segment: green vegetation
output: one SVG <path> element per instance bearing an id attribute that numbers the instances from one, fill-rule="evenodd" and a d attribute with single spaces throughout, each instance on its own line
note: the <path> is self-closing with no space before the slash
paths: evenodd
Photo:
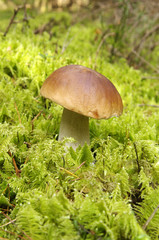
<path id="1" fill-rule="evenodd" d="M 159 107 L 159 87 L 157 78 L 151 79 L 152 69 L 145 72 L 143 66 L 140 71 L 129 66 L 124 58 L 110 59 L 109 50 L 110 44 L 117 44 L 119 48 L 124 47 L 116 43 L 110 35 L 108 46 L 104 43 L 97 55 L 97 51 L 100 41 L 96 30 L 103 28 L 103 22 L 99 19 L 93 20 L 85 19 L 75 24 L 71 24 L 73 16 L 67 12 L 56 12 L 39 15 L 29 20 L 29 26 L 25 23 L 13 24 L 6 37 L 2 36 L 9 22 L 9 10 L 6 18 L 2 15 L 3 24 L 0 28 L 1 33 L 0 40 L 0 235 L 0 239 L 17 239 L 48 240 L 57 239 L 66 240 L 70 239 L 77 240 L 87 239 L 100 240 L 132 239 L 137 240 L 159 239 L 159 210 L 149 219 L 159 205 Z M 47 76 L 56 69 L 67 64 L 78 64 L 94 68 L 112 81 L 122 96 L 124 107 L 123 115 L 119 118 L 112 118 L 108 120 L 98 120 L 90 119 L 91 146 L 80 147 L 76 150 L 65 148 L 65 142 L 72 139 L 66 139 L 62 142 L 57 141 L 62 111 L 62 107 L 40 96 L 40 89 Z M 52 16 L 55 20 L 51 35 L 47 32 L 41 34 L 34 34 L 34 30 L 43 24 L 48 22 Z M 157 66 L 159 48 L 155 48 L 151 56 L 151 64 Z M 17 168 L 15 171 L 14 162 L 16 162 Z M 30 15 L 35 16 L 31 11 Z M 147 223 L 146 227 L 142 227 Z"/>

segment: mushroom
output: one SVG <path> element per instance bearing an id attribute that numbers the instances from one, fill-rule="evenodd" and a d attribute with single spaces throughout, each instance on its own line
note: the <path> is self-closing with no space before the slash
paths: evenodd
<path id="1" fill-rule="evenodd" d="M 77 65 L 70 65 L 59 68 L 55 71 L 46 79 L 41 88 L 41 95 L 63 106 L 64 108 L 60 127 L 59 136 L 58 140 L 62 140 L 65 137 L 73 137 L 77 142 L 67 144 L 75 149 L 80 144 L 82 147 L 85 143 L 90 144 L 89 131 L 89 117 L 97 119 L 107 119 L 114 116 L 119 116 L 122 114 L 123 108 L 122 100 L 118 92 L 115 87 L 106 77 L 99 73 L 89 68 L 83 66 Z"/>

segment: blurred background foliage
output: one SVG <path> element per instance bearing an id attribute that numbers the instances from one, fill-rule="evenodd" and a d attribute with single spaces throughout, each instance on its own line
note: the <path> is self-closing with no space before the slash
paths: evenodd
<path id="1" fill-rule="evenodd" d="M 51 16 L 54 11 L 68 11 L 71 15 L 71 22 L 68 24 L 65 23 L 67 28 L 79 22 L 82 22 L 89 19 L 91 23 L 96 20 L 100 20 L 100 27 L 95 29 L 95 37 L 91 40 L 99 44 L 98 45 L 96 55 L 100 55 L 101 51 L 109 57 L 109 61 L 112 62 L 119 58 L 123 58 L 127 60 L 128 64 L 136 68 L 142 68 L 150 70 L 155 74 L 159 74 L 158 60 L 159 54 L 159 18 L 158 14 L 159 10 L 159 4 L 158 0 L 152 0 L 151 3 L 147 0 L 138 1 L 134 0 L 120 0 L 116 1 L 110 0 L 105 1 L 105 0 L 51 0 L 26 0 L 22 1 L 14 0 L 1 0 L 0 3 L 1 9 L 6 9 L 6 12 L 1 10 L 1 19 L 11 17 L 11 9 L 14 9 L 19 6 L 23 6 L 25 8 L 22 20 L 29 24 L 29 19 L 36 17 L 36 12 L 39 13 L 50 12 L 50 19 L 40 28 L 35 30 L 35 34 L 40 33 L 41 35 L 44 31 L 51 33 L 52 27 L 61 22 L 55 23 Z"/>

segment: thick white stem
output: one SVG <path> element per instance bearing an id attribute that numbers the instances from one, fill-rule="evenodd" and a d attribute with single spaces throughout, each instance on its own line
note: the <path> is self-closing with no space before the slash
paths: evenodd
<path id="1" fill-rule="evenodd" d="M 85 143 L 90 144 L 89 131 L 89 118 L 80 114 L 74 112 L 64 108 L 61 122 L 59 134 L 59 140 L 63 140 L 64 137 L 71 137 L 75 139 L 76 141 L 77 142 L 67 144 L 67 146 L 72 146 L 74 150 L 75 149 L 80 145 L 83 146 Z"/>

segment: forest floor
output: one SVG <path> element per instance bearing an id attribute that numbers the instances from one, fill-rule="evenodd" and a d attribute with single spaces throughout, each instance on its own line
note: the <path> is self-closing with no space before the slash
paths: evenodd
<path id="1" fill-rule="evenodd" d="M 86 9 L 75 12 L 63 10 L 44 13 L 23 9 L 19 9 L 16 14 L 11 10 L 4 10 L 0 12 L 0 152 L 0 239 L 49 240 L 56 239 L 60 240 L 74 239 L 112 240 L 125 239 L 144 240 L 159 238 L 159 108 L 159 72 L 158 68 L 159 46 L 155 43 L 159 42 L 157 19 L 146 15 L 139 14 L 140 7 L 130 15 L 129 6 L 125 5 L 119 12 L 105 8 L 90 11 Z M 90 145 L 79 146 L 76 150 L 65 147 L 66 142 L 73 141 L 71 138 L 60 142 L 58 136 L 63 107 L 40 96 L 40 89 L 44 81 L 54 70 L 69 64 L 79 64 L 96 70 L 111 80 L 121 95 L 124 107 L 123 114 L 118 118 L 114 117 L 107 120 L 100 120 L 90 119 Z M 16 23 L 12 22 L 14 14 Z"/>

